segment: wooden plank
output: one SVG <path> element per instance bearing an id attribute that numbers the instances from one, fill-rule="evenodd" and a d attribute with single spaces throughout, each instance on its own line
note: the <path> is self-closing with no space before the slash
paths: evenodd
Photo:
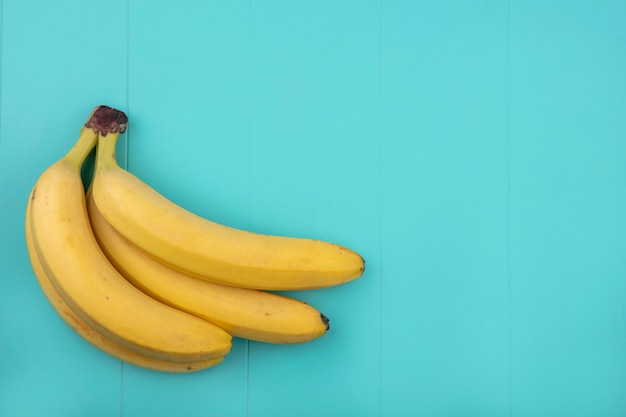
<path id="1" fill-rule="evenodd" d="M 316 307 L 330 318 L 331 329 L 323 338 L 301 345 L 277 346 L 254 343 L 250 345 L 249 416 L 287 415 L 310 416 L 333 415 L 379 415 L 379 281 L 379 88 L 379 7 L 377 1 L 307 1 L 289 2 L 252 2 L 252 86 L 250 175 L 251 179 L 251 229 L 261 232 L 329 240 L 357 250 L 366 258 L 366 273 L 361 279 L 345 285 L 324 290 L 289 293 Z"/>
<path id="2" fill-rule="evenodd" d="M 155 4 L 149 1 L 132 1 L 130 5 L 129 46 L 129 132 L 128 165 L 131 171 L 172 200 L 199 215 L 236 227 L 247 227 L 248 219 L 249 55 L 249 2 L 194 2 L 185 6 L 174 2 Z M 245 416 L 247 397 L 247 342 L 235 338 L 231 352 L 223 363 L 216 367 L 191 375 L 170 375 L 125 369 L 123 415 L 184 415 L 190 417 L 212 415 Z"/>
<path id="3" fill-rule="evenodd" d="M 507 148 L 507 11 L 506 1 L 466 2 L 461 1 L 421 2 L 383 1 L 382 8 L 382 231 L 382 415 L 507 415 L 509 408 L 509 378 Z"/>
<path id="4" fill-rule="evenodd" d="M 624 319 L 625 294 L 626 200 L 626 126 L 624 122 L 626 103 L 626 48 L 626 5 L 621 1 L 581 2 L 511 2 L 511 64 L 512 220 L 513 404 L 516 415 L 550 416 L 625 415 L 626 366 Z"/>
<path id="5" fill-rule="evenodd" d="M 80 129 L 95 106 L 102 103 L 118 106 L 124 106 L 126 94 L 125 1 L 113 0 L 106 5 L 112 10 L 121 10 L 121 18 L 102 22 L 95 18 L 101 12 L 101 5 L 74 0 L 67 0 L 61 4 L 25 0 L 3 0 L 2 15 L 0 142 L 0 230 L 0 264 L 2 268 L 0 290 L 6 297 L 0 305 L 0 416 L 29 416 L 33 415 L 62 416 L 85 414 L 100 416 L 118 414 L 120 407 L 121 363 L 93 347 L 72 331 L 55 312 L 40 290 L 29 263 L 24 236 L 24 215 L 27 199 L 33 185 L 42 172 L 70 149 L 78 138 Z M 98 33 L 98 24 L 106 24 L 106 49 Z"/>

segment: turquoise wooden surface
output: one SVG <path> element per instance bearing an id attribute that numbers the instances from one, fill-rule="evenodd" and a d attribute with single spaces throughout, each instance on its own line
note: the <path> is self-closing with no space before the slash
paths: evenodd
<path id="1" fill-rule="evenodd" d="M 213 1 L 151 2 L 144 0 L 76 1 L 0 0 L 0 218 L 1 224 L 0 333 L 0 416 L 330 416 L 626 416 L 626 24 L 626 1 L 391 1 Z M 289 293 L 313 304 L 331 318 L 331 330 L 324 338 L 299 346 L 279 346 L 236 340 L 227 361 L 215 368 L 191 375 L 165 375 L 123 364 L 88 345 L 59 319 L 41 293 L 28 263 L 23 235 L 24 203 L 37 176 L 68 149 L 93 106 L 105 103 L 125 110 L 131 125 L 119 147 L 122 164 L 173 200 L 198 213 L 227 224 L 260 232 L 308 236 L 335 241 L 356 249 L 367 259 L 367 270 L 361 280 L 333 289 Z"/>

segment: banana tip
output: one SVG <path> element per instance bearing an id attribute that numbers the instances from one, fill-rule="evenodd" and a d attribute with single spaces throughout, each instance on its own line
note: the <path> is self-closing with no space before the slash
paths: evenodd
<path id="1" fill-rule="evenodd" d="M 325 314 L 320 313 L 320 316 L 323 323 L 326 327 L 326 331 L 328 331 L 330 327 L 329 322 L 330 321 L 329 318 L 324 315 Z"/>

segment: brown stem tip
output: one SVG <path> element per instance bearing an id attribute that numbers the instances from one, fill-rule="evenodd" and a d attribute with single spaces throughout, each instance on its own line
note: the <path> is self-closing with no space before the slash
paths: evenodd
<path id="1" fill-rule="evenodd" d="M 106 106 L 102 105 L 95 108 L 89 119 L 85 124 L 85 128 L 92 128 L 95 132 L 105 136 L 109 133 L 114 133 L 116 132 L 123 133 L 126 129 L 128 122 L 126 114 L 119 110 Z"/>
<path id="2" fill-rule="evenodd" d="M 330 320 L 324 315 L 320 313 L 321 319 L 324 325 L 325 323 L 326 327 L 327 332 L 328 331 L 330 327 L 329 322 Z"/>

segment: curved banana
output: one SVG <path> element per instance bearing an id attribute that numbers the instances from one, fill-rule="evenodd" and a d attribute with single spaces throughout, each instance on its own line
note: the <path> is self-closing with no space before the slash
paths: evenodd
<path id="1" fill-rule="evenodd" d="M 177 362 L 195 362 L 224 357 L 231 349 L 231 336 L 220 328 L 206 321 L 158 302 L 140 291 L 125 280 L 110 263 L 100 248 L 93 234 L 87 212 L 84 189 L 80 174 L 82 164 L 97 142 L 98 131 L 103 136 L 109 133 L 116 138 L 125 127 L 126 119 L 123 113 L 101 105 L 94 112 L 82 130 L 79 140 L 67 154 L 43 172 L 32 190 L 30 217 L 34 246 L 43 268 L 55 289 L 67 305 L 90 326 L 109 339 L 125 348 L 145 356 Z"/>
<path id="2" fill-rule="evenodd" d="M 25 234 L 28 253 L 35 276 L 44 294 L 54 309 L 67 325 L 93 346 L 118 359 L 136 366 L 157 371 L 176 373 L 194 372 L 212 367 L 222 362 L 224 357 L 198 362 L 181 363 L 161 360 L 142 355 L 118 345 L 92 328 L 73 312 L 56 291 L 47 276 L 37 255 L 30 228 L 30 198 L 26 211 Z"/>
<path id="3" fill-rule="evenodd" d="M 233 336 L 262 342 L 286 344 L 306 342 L 324 335 L 328 328 L 328 319 L 314 308 L 296 299 L 262 291 L 225 286 L 192 277 L 170 267 L 151 257 L 121 235 L 109 225 L 97 208 L 90 188 L 87 194 L 88 211 L 94 233 L 101 247 L 111 262 L 126 279 L 142 291 L 161 302 L 209 321 L 225 330 Z"/>
<path id="4" fill-rule="evenodd" d="M 130 241 L 151 255 L 179 270 L 209 281 L 236 287 L 267 290 L 299 290 L 329 287 L 350 281 L 360 276 L 364 269 L 364 261 L 358 254 L 348 249 L 331 243 L 310 239 L 263 235 L 224 226 L 198 216 L 173 203 L 117 164 L 115 156 L 116 136 L 105 137 L 101 136 L 99 141 L 95 172 L 93 180 L 93 197 L 98 208 L 109 224 Z"/>

